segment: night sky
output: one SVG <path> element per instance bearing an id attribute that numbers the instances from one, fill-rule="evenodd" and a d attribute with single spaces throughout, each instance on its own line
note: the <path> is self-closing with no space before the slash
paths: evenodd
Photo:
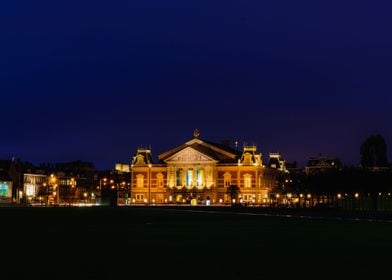
<path id="1" fill-rule="evenodd" d="M 320 154 L 340 157 L 345 164 L 358 164 L 360 143 L 370 134 L 381 133 L 392 146 L 392 131 L 389 123 L 392 118 L 392 4 L 391 0 L 365 1 L 352 0 L 306 1 L 278 0 L 274 1 L 158 0 L 132 1 L 6 0 L 0 2 L 0 66 L 1 118 L 0 159 L 7 159 L 13 156 L 36 163 L 81 160 L 94 162 L 97 168 L 113 168 L 115 162 L 128 162 L 139 145 L 151 145 L 154 155 L 159 154 L 192 138 L 193 128 L 199 128 L 202 138 L 217 142 L 227 139 L 256 143 L 266 159 L 269 152 L 281 152 L 288 161 L 304 163 L 307 157 Z"/>

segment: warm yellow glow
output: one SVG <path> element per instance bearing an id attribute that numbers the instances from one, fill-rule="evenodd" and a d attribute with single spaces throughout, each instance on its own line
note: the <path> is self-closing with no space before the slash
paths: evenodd
<path id="1" fill-rule="evenodd" d="M 147 203 L 149 201 L 146 199 L 144 199 L 144 203 Z"/>
<path id="2" fill-rule="evenodd" d="M 223 203 L 223 199 L 221 197 L 219 200 L 219 203 Z"/>
<path id="3" fill-rule="evenodd" d="M 276 198 L 279 198 L 281 196 L 278 194 L 276 194 Z"/>
<path id="4" fill-rule="evenodd" d="M 380 192 L 379 195 L 380 196 L 383 194 Z"/>
<path id="5" fill-rule="evenodd" d="M 358 198 L 359 196 L 359 194 L 357 193 L 355 193 L 355 198 Z"/>
<path id="6" fill-rule="evenodd" d="M 338 199 L 341 199 L 341 194 L 339 194 L 341 193 L 337 194 Z"/>
<path id="7" fill-rule="evenodd" d="M 292 196 L 291 192 L 290 194 L 289 192 L 287 195 L 288 198 L 291 198 Z"/>
<path id="8" fill-rule="evenodd" d="M 303 196 L 302 192 L 300 195 L 301 199 Z"/>
<path id="9" fill-rule="evenodd" d="M 88 195 L 88 193 L 86 192 L 82 195 L 86 198 Z"/>
<path id="10" fill-rule="evenodd" d="M 236 201 L 236 199 L 232 199 L 232 203 L 235 203 Z"/>
<path id="11" fill-rule="evenodd" d="M 113 185 L 112 184 L 111 189 L 115 189 L 115 186 Z"/>
<path id="12" fill-rule="evenodd" d="M 311 198 L 311 194 L 309 194 L 308 193 L 307 198 Z"/>

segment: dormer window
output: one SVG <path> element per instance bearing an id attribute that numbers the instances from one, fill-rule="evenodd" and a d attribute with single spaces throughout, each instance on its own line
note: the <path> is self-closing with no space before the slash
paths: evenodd
<path id="1" fill-rule="evenodd" d="M 252 154 L 248 153 L 245 153 L 244 156 L 243 160 L 243 164 L 248 165 L 252 164 Z"/>
<path id="2" fill-rule="evenodd" d="M 138 156 L 137 154 L 136 161 L 136 165 L 143 165 L 145 164 L 144 157 L 143 155 L 139 154 Z"/>

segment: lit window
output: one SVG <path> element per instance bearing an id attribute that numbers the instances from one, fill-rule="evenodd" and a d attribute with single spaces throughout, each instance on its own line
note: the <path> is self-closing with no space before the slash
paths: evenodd
<path id="1" fill-rule="evenodd" d="M 249 174 L 245 174 L 244 177 L 244 187 L 247 188 L 251 188 L 252 184 L 252 176 Z"/>
<path id="2" fill-rule="evenodd" d="M 204 171 L 203 169 L 199 169 L 198 171 L 197 169 L 197 186 L 202 186 L 204 185 L 203 181 L 204 183 Z"/>
<path id="3" fill-rule="evenodd" d="M 225 187 L 229 187 L 231 184 L 231 174 L 228 172 L 227 171 L 224 175 L 224 185 Z"/>
<path id="4" fill-rule="evenodd" d="M 181 186 L 183 185 L 182 181 L 183 183 L 182 178 L 183 171 L 181 168 L 177 170 L 176 173 L 176 184 L 177 186 Z"/>
<path id="5" fill-rule="evenodd" d="M 193 169 L 189 169 L 188 171 L 187 169 L 186 178 L 186 185 L 188 186 L 192 186 L 193 182 Z"/>
<path id="6" fill-rule="evenodd" d="M 144 184 L 144 176 L 142 174 L 138 174 L 136 177 L 137 180 L 136 185 L 137 188 L 143 188 Z"/>
<path id="7" fill-rule="evenodd" d="M 0 196 L 4 196 L 7 197 L 9 192 L 9 188 L 8 184 L 4 182 L 5 183 L 0 183 Z"/>
<path id="8" fill-rule="evenodd" d="M 35 189 L 33 184 L 27 184 L 26 187 L 26 195 L 29 196 L 34 196 L 35 194 Z"/>

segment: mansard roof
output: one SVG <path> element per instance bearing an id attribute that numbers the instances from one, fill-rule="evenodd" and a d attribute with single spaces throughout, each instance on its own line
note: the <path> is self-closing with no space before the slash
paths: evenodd
<path id="1" fill-rule="evenodd" d="M 189 147 L 221 163 L 237 163 L 238 159 L 241 154 L 240 152 L 230 147 L 223 145 L 204 140 L 195 138 L 186 143 L 161 154 L 158 157 L 160 162 L 164 162 L 164 161 L 180 151 L 185 149 Z"/>

